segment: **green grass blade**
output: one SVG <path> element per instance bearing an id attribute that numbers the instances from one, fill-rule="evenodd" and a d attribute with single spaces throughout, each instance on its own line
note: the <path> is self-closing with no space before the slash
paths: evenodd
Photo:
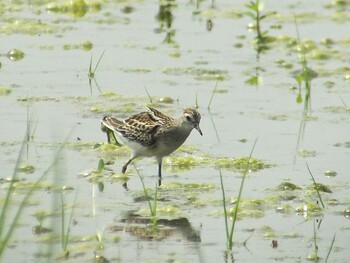
<path id="1" fill-rule="evenodd" d="M 152 98 L 148 91 L 146 87 L 144 87 L 146 93 L 149 99 L 149 103 L 152 104 L 153 102 Z"/>
<path id="2" fill-rule="evenodd" d="M 89 79 L 93 78 L 92 65 L 93 54 L 91 54 L 89 68 L 89 75 L 88 73 Z"/>
<path id="3" fill-rule="evenodd" d="M 64 244 L 63 249 L 66 250 L 68 245 L 69 237 L 70 232 L 72 223 L 74 210 L 75 206 L 78 193 L 78 189 L 77 188 L 75 195 L 72 207 L 71 209 L 69 218 L 67 226 L 67 231 L 65 235 L 64 242 Z"/>
<path id="4" fill-rule="evenodd" d="M 212 92 L 212 94 L 208 104 L 207 109 L 210 110 L 210 107 L 215 93 L 218 85 L 219 80 L 217 80 L 214 88 Z"/>
<path id="5" fill-rule="evenodd" d="M 315 220 L 313 220 L 313 233 L 314 249 L 314 253 L 313 258 L 314 256 L 314 261 L 317 262 L 318 260 L 318 253 L 317 238 L 317 233 L 316 229 Z"/>
<path id="6" fill-rule="evenodd" d="M 6 243 L 4 243 L 3 236 L 2 237 L 4 228 L 5 230 L 6 219 L 6 215 L 8 211 L 11 198 L 11 194 L 13 190 L 15 178 L 17 177 L 17 172 L 19 168 L 23 153 L 25 148 L 26 143 L 27 131 L 22 142 L 18 157 L 17 158 L 14 170 L 8 190 L 7 190 L 5 198 L 1 209 L 0 222 L 0 239 L 1 243 L 0 248 L 0 258 L 2 254 L 3 245 L 4 247 Z"/>
<path id="7" fill-rule="evenodd" d="M 157 207 L 158 191 L 158 187 L 156 182 L 155 193 L 153 202 L 152 215 L 152 223 L 153 229 L 155 232 L 157 225 Z"/>
<path id="8" fill-rule="evenodd" d="M 321 195 L 318 189 L 317 184 L 311 171 L 309 167 L 308 163 L 306 163 L 307 168 L 309 173 L 310 174 L 312 179 L 315 186 L 316 191 L 320 202 L 323 208 L 325 208 L 325 206 L 322 199 Z"/>
<path id="9" fill-rule="evenodd" d="M 228 240 L 229 248 L 233 247 L 232 246 L 233 234 L 237 217 L 239 205 L 241 199 L 243 188 L 247 173 L 248 173 L 249 169 L 249 163 L 251 159 L 252 155 L 256 145 L 258 138 L 256 138 L 256 139 L 251 150 L 249 157 L 247 161 L 241 182 L 238 195 L 233 218 L 232 222 L 231 231 L 229 235 L 229 242 Z"/>
<path id="10" fill-rule="evenodd" d="M 331 245 L 328 251 L 325 261 L 325 263 L 327 263 L 331 252 L 333 248 L 336 236 L 336 234 L 334 234 L 331 244 Z"/>
<path id="11" fill-rule="evenodd" d="M 103 55 L 104 57 L 105 50 L 104 50 L 101 55 L 97 63 L 93 72 L 95 73 L 97 71 L 99 64 L 102 59 Z"/>
<path id="12" fill-rule="evenodd" d="M 30 197 L 37 188 L 39 184 L 47 175 L 56 164 L 58 161 L 58 157 L 61 153 L 64 147 L 64 142 L 57 152 L 53 161 L 49 166 L 37 180 L 25 195 L 20 204 L 17 210 L 9 228 L 4 236 L 1 236 L 0 255 L 0 259 L 14 231 L 16 227 L 20 217 L 27 204 Z M 0 224 L 4 224 L 9 201 L 10 201 L 10 194 L 12 193 L 7 193 L 5 202 L 3 207 L 6 210 L 2 211 L 1 220 Z M 12 179 L 16 178 L 19 165 L 20 161 L 20 157 L 23 151 L 22 146 L 16 164 L 15 170 Z M 13 190 L 13 179 L 11 182 L 9 190 Z M 71 131 L 65 140 L 66 142 L 70 135 Z M 5 205 L 6 201 L 8 203 Z M 21 145 L 24 146 L 24 143 Z M 1 226 L 4 227 L 4 225 Z"/>
<path id="13" fill-rule="evenodd" d="M 228 222 L 227 215 L 226 200 L 225 191 L 223 182 L 221 169 L 219 169 L 220 179 L 222 193 L 222 197 L 224 213 L 225 223 L 226 234 L 227 242 L 229 239 L 229 235 Z"/>
<path id="14" fill-rule="evenodd" d="M 65 216 L 64 205 L 63 194 L 62 191 L 60 195 L 61 199 L 61 243 L 62 249 L 65 249 L 65 243 L 64 245 L 65 235 L 65 231 L 64 233 L 65 225 Z"/>
<path id="15" fill-rule="evenodd" d="M 145 186 L 142 175 L 139 172 L 135 165 L 133 165 L 139 177 L 142 184 L 143 189 L 146 199 L 147 200 L 151 215 L 153 215 L 153 209 L 152 205 L 150 201 L 150 197 Z"/>

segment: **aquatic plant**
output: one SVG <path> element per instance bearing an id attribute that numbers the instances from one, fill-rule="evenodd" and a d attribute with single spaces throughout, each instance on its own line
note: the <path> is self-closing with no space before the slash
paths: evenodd
<path id="1" fill-rule="evenodd" d="M 211 107 L 211 105 L 214 95 L 216 92 L 219 80 L 217 78 L 216 83 L 211 95 L 207 108 L 210 113 Z"/>
<path id="2" fill-rule="evenodd" d="M 306 58 L 305 51 L 301 44 L 301 40 L 297 22 L 295 15 L 294 16 L 294 21 L 296 29 L 297 37 L 297 41 L 299 61 L 301 65 L 302 69 L 300 74 L 296 74 L 296 76 L 295 77 L 299 88 L 299 92 L 296 100 L 298 104 L 302 102 L 302 98 L 301 91 L 302 83 L 304 83 L 305 94 L 304 103 L 304 115 L 305 117 L 308 113 L 310 109 L 311 84 L 312 75 L 312 71 L 308 66 L 308 62 Z"/>
<path id="3" fill-rule="evenodd" d="M 261 21 L 269 16 L 273 15 L 276 12 L 268 12 L 263 14 L 262 12 L 264 8 L 263 4 L 259 0 L 255 0 L 255 2 L 251 1 L 249 4 L 245 4 L 245 6 L 249 11 L 245 12 L 244 14 L 250 17 L 254 20 L 255 24 L 255 26 L 251 27 L 256 30 L 256 36 L 254 42 L 254 47 L 260 54 L 260 52 L 268 49 L 267 45 L 267 41 L 268 37 L 267 38 L 268 30 L 262 31 L 261 26 Z"/>
<path id="4" fill-rule="evenodd" d="M 63 250 L 64 256 L 66 258 L 68 258 L 69 254 L 68 246 L 73 216 L 78 190 L 76 192 L 72 206 L 69 215 L 68 223 L 66 228 L 65 222 L 66 220 L 65 204 L 63 196 L 63 192 L 61 191 L 60 195 L 61 205 L 61 246 Z"/>
<path id="5" fill-rule="evenodd" d="M 95 75 L 98 68 L 99 64 L 100 63 L 105 52 L 105 49 L 101 54 L 93 70 L 92 67 L 93 55 L 91 54 L 90 62 L 89 67 L 88 76 L 89 80 L 89 84 L 91 93 L 92 93 L 92 87 L 91 85 L 93 79 L 95 83 L 95 84 L 98 88 L 100 92 L 101 92 L 99 88 L 98 84 L 95 78 Z"/>
<path id="6" fill-rule="evenodd" d="M 152 104 L 153 102 L 153 100 L 151 96 L 146 88 L 147 87 L 144 88 L 148 98 L 149 99 L 149 103 Z"/>
<path id="7" fill-rule="evenodd" d="M 235 201 L 235 206 L 233 210 L 232 211 L 232 222 L 231 227 L 229 227 L 228 222 L 228 216 L 229 212 L 226 206 L 226 199 L 224 185 L 221 171 L 219 168 L 220 177 L 220 181 L 222 193 L 222 200 L 225 219 L 226 238 L 227 240 L 226 244 L 227 248 L 227 254 L 232 250 L 233 242 L 233 234 L 237 218 L 239 206 L 241 199 L 244 184 L 245 180 L 250 168 L 250 159 L 252 156 L 255 146 L 257 142 L 257 139 L 256 139 L 251 150 L 249 157 L 246 162 L 244 171 L 242 174 L 241 184 L 240 185 L 238 195 Z"/>
<path id="8" fill-rule="evenodd" d="M 330 247 L 327 253 L 327 255 L 325 259 L 325 263 L 327 263 L 331 252 L 333 248 L 336 236 L 336 234 L 334 234 Z"/>
<path id="9" fill-rule="evenodd" d="M 318 184 L 317 184 L 313 175 L 309 167 L 308 163 L 306 163 L 307 168 L 310 175 L 313 181 L 315 186 L 314 189 L 315 189 L 318 196 L 318 198 L 323 208 L 325 208 L 325 206 L 323 202 L 322 198 L 320 194 L 320 187 L 317 187 Z"/>
<path id="10" fill-rule="evenodd" d="M 154 235 L 156 233 L 157 229 L 157 208 L 158 188 L 158 184 L 160 187 L 161 182 L 159 181 L 162 179 L 159 179 L 158 183 L 156 183 L 153 199 L 153 202 L 151 202 L 152 198 L 149 194 L 145 186 L 144 182 L 143 177 L 138 170 L 134 164 L 134 167 L 138 175 L 141 182 L 142 186 L 148 205 L 151 216 L 152 230 Z"/>
<path id="11" fill-rule="evenodd" d="M 14 214 L 10 213 L 11 208 L 10 206 L 13 199 L 14 192 L 15 188 L 15 184 L 18 179 L 19 168 L 22 161 L 25 147 L 27 143 L 28 134 L 30 134 L 30 126 L 28 122 L 27 126 L 27 130 L 24 138 L 22 141 L 21 147 L 18 155 L 11 179 L 9 181 L 9 185 L 6 192 L 4 200 L 2 204 L 0 216 L 0 261 L 1 261 L 8 244 L 19 222 L 20 218 L 28 203 L 29 199 L 40 184 L 43 180 L 48 174 L 55 166 L 63 149 L 64 144 L 61 145 L 56 153 L 52 162 L 48 167 L 41 175 L 37 180 L 28 187 L 26 192 Z"/>

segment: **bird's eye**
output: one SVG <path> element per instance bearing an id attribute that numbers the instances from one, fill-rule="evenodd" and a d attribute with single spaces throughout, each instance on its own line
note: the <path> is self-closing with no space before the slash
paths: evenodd
<path id="1" fill-rule="evenodd" d="M 186 120 L 189 121 L 191 121 L 191 117 L 190 116 L 186 116 Z"/>

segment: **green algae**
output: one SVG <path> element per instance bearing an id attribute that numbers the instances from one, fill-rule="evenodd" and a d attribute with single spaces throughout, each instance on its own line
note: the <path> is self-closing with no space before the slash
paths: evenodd
<path id="1" fill-rule="evenodd" d="M 166 159 L 165 164 L 173 170 L 187 170 L 199 165 L 204 166 L 208 165 L 213 166 L 217 168 L 221 168 L 232 169 L 238 172 L 243 172 L 245 169 L 248 162 L 250 172 L 255 172 L 264 169 L 272 167 L 273 165 L 264 161 L 260 160 L 256 158 L 240 157 L 235 158 L 223 157 L 217 157 L 206 154 L 198 155 L 193 155 L 188 156 L 171 156 Z"/>
<path id="2" fill-rule="evenodd" d="M 286 214 L 291 214 L 293 210 L 292 206 L 289 204 L 282 204 L 284 205 L 280 205 L 275 208 L 275 210 L 277 213 Z"/>
<path id="3" fill-rule="evenodd" d="M 125 69 L 127 68 L 122 68 L 120 69 L 122 72 L 129 73 L 137 73 L 144 74 L 152 72 L 152 70 L 143 68 L 131 68 Z"/>
<path id="4" fill-rule="evenodd" d="M 228 74 L 228 71 L 224 70 L 212 69 L 202 69 L 193 67 L 190 67 L 186 68 L 166 68 L 162 70 L 163 73 L 167 75 L 176 75 L 174 76 L 183 75 L 193 75 L 196 80 L 226 80 L 230 78 Z"/>
<path id="5" fill-rule="evenodd" d="M 194 193 L 201 192 L 208 192 L 208 191 L 216 189 L 216 187 L 214 184 L 198 183 L 188 183 L 172 182 L 168 182 L 170 183 L 163 184 L 161 188 L 161 191 L 173 191 L 178 192 L 178 191 L 187 193 L 190 192 Z"/>
<path id="6" fill-rule="evenodd" d="M 0 86 L 0 96 L 5 96 L 9 95 L 12 91 L 13 90 L 9 87 L 5 86 Z"/>
<path id="7" fill-rule="evenodd" d="M 65 44 L 63 47 L 64 51 L 65 50 L 80 49 L 86 51 L 90 51 L 93 47 L 93 43 L 90 41 L 85 41 L 81 42 L 77 44 Z"/>
<path id="8" fill-rule="evenodd" d="M 16 100 L 21 103 L 26 103 L 31 104 L 37 102 L 59 102 L 60 100 L 60 99 L 56 97 L 44 96 L 38 97 L 40 96 L 33 96 L 29 97 L 21 97 Z"/>
<path id="9" fill-rule="evenodd" d="M 298 150 L 298 155 L 301 157 L 305 158 L 310 157 L 315 157 L 317 154 L 317 152 L 313 150 L 301 149 Z"/>
<path id="10" fill-rule="evenodd" d="M 231 168 L 237 171 L 242 172 L 246 169 L 247 163 L 249 167 L 249 171 L 254 172 L 267 168 L 269 168 L 273 166 L 272 164 L 265 162 L 256 158 L 243 157 L 231 158 L 224 157 L 220 157 L 210 161 L 214 161 L 214 166 L 216 166 L 222 168 Z"/>
<path id="11" fill-rule="evenodd" d="M 170 97 L 159 97 L 157 100 L 158 102 L 168 104 L 172 104 L 174 101 L 174 99 Z"/>
<path id="12" fill-rule="evenodd" d="M 334 170 L 327 170 L 326 172 L 325 170 L 325 174 L 324 172 L 325 176 L 329 177 L 333 177 L 337 176 L 337 172 Z"/>
<path id="13" fill-rule="evenodd" d="M 318 204 L 310 203 L 306 203 L 306 204 L 299 206 L 295 209 L 296 213 L 299 214 L 307 214 L 309 216 L 317 216 L 321 214 L 322 210 L 322 209 Z"/>
<path id="14" fill-rule="evenodd" d="M 271 239 L 276 238 L 277 235 L 275 230 L 272 228 L 268 226 L 263 226 L 263 227 L 259 229 L 259 231 L 262 237 L 266 239 Z"/>
<path id="15" fill-rule="evenodd" d="M 288 182 L 284 182 L 280 184 L 276 187 L 276 190 L 281 191 L 289 191 L 300 190 L 302 189 L 298 186 L 292 183 Z"/>
<path id="16" fill-rule="evenodd" d="M 47 182 L 42 182 L 38 183 L 36 182 L 22 181 L 18 181 L 13 183 L 13 190 L 14 192 L 24 194 L 28 192 L 30 188 L 31 189 L 40 190 L 50 189 L 52 186 L 53 185 Z M 7 185 L 4 185 L 5 188 L 7 188 Z"/>
<path id="17" fill-rule="evenodd" d="M 16 49 L 12 49 L 8 52 L 7 52 L 6 56 L 12 61 L 19 61 L 23 59 L 25 55 L 25 54 L 22 50 Z"/>
<path id="18" fill-rule="evenodd" d="M 313 194 L 311 193 L 316 193 L 316 191 L 327 193 L 332 193 L 331 189 L 327 186 L 323 184 L 319 183 L 315 183 L 317 184 L 312 184 L 307 188 L 308 192 L 308 193 Z"/>
<path id="19" fill-rule="evenodd" d="M 8 18 L 0 27 L 0 33 L 9 35 L 10 34 L 26 34 L 30 35 L 53 34 L 65 32 L 66 28 L 63 28 L 56 25 L 52 25 L 44 22 L 37 19 L 25 18 Z"/>
<path id="20" fill-rule="evenodd" d="M 30 174 L 34 173 L 35 169 L 36 168 L 32 165 L 28 164 L 22 164 L 21 166 L 20 164 L 18 171 L 26 174 Z"/>
<path id="21" fill-rule="evenodd" d="M 71 0 L 63 3 L 59 3 L 53 2 L 47 5 L 46 9 L 48 12 L 62 14 L 66 14 L 71 16 L 75 18 L 80 18 L 84 16 L 88 11 L 92 12 L 96 12 L 100 11 L 102 7 L 101 3 L 96 1 L 94 2 L 87 2 L 83 0 Z"/>
<path id="22" fill-rule="evenodd" d="M 200 164 L 200 160 L 197 160 L 197 158 L 192 156 L 178 156 L 176 157 L 167 158 L 165 163 L 167 164 L 165 165 L 171 166 L 173 169 L 175 165 L 177 169 L 178 170 L 188 170 L 195 166 Z"/>

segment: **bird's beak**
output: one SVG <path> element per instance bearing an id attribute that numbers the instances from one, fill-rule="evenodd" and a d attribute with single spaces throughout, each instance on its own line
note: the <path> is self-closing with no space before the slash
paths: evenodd
<path id="1" fill-rule="evenodd" d="M 200 125 L 195 125 L 194 128 L 198 131 L 201 136 L 203 136 L 203 134 L 199 126 Z"/>

